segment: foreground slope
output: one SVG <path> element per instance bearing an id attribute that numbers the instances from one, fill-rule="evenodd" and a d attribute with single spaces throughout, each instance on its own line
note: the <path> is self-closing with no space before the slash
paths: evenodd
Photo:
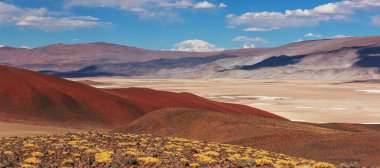
<path id="1" fill-rule="evenodd" d="M 0 66 L 0 120 L 11 122 L 23 122 L 37 124 L 49 124 L 76 127 L 88 126 L 105 127 L 116 126 L 136 119 L 144 114 L 138 107 L 121 98 L 98 90 L 89 86 L 58 78 L 55 77 L 21 69 L 3 66 Z"/>
<path id="2" fill-rule="evenodd" d="M 157 137 L 150 135 L 143 135 L 111 133 L 84 133 L 80 134 L 72 133 L 64 134 L 33 137 L 21 137 L 4 138 L 0 139 L 0 160 L 3 167 L 100 167 L 104 168 L 119 167 L 189 167 L 197 168 L 202 167 L 289 167 L 296 167 L 334 168 L 332 164 L 318 162 L 271 152 L 240 146 L 225 144 L 218 144 L 172 137 Z"/>
<path id="3" fill-rule="evenodd" d="M 219 102 L 214 101 L 203 98 L 190 93 L 176 93 L 172 92 L 155 90 L 147 88 L 127 88 L 123 89 L 104 89 L 102 90 L 111 94 L 119 96 L 124 98 L 130 102 L 132 102 L 142 109 L 146 113 L 166 108 L 187 108 L 209 110 L 221 112 L 242 113 L 257 116 L 276 119 L 283 120 L 288 120 L 282 117 L 262 110 L 247 106 L 238 104 L 227 103 Z"/>
<path id="4" fill-rule="evenodd" d="M 124 127 L 114 130 L 114 132 L 141 133 L 153 134 L 163 136 L 173 136 L 217 142 L 250 146 L 261 149 L 283 153 L 306 158 L 332 162 L 339 164 L 343 162 L 357 162 L 369 165 L 379 165 L 380 147 L 380 126 L 372 126 L 347 124 L 311 124 L 276 120 L 241 114 L 227 113 L 189 109 L 180 109 L 166 109 L 152 112 Z"/>

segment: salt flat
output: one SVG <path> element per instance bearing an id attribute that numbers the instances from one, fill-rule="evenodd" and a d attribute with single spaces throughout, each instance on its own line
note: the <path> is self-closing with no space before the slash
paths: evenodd
<path id="1" fill-rule="evenodd" d="M 290 119 L 296 121 L 300 121 L 320 123 L 333 122 L 356 123 L 380 123 L 380 94 L 376 94 L 369 92 L 357 91 L 360 90 L 380 90 L 379 84 L 357 83 L 345 83 L 337 81 L 283 81 L 263 80 L 241 79 L 196 79 L 192 80 L 188 79 L 142 79 L 114 77 L 97 77 L 95 78 L 77 78 L 69 80 L 80 81 L 88 80 L 102 83 L 98 87 L 107 88 L 134 87 L 146 87 L 155 89 L 179 92 L 190 92 L 214 100 L 235 103 L 239 103 L 259 108 Z"/>

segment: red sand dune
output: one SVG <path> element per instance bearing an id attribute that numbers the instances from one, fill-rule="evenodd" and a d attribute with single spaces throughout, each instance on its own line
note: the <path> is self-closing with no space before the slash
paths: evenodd
<path id="1" fill-rule="evenodd" d="M 31 122 L 35 124 L 51 124 L 75 127 L 90 126 L 108 127 L 109 126 L 119 126 L 136 119 L 145 113 L 137 107 L 122 98 L 103 92 L 95 88 L 82 84 L 55 77 L 21 69 L 4 66 L 0 66 L 0 120 L 4 121 L 19 122 Z"/>
<path id="2" fill-rule="evenodd" d="M 283 120 L 287 120 L 287 119 L 265 111 L 255 108 L 243 105 L 227 103 L 218 102 L 210 100 L 188 93 L 177 93 L 164 91 L 160 91 L 146 88 L 128 88 L 124 89 L 102 89 L 107 92 L 124 98 L 138 106 L 146 113 L 166 108 L 189 108 L 196 109 L 209 110 L 223 112 L 228 112 L 249 114 L 262 117 L 278 119 Z"/>

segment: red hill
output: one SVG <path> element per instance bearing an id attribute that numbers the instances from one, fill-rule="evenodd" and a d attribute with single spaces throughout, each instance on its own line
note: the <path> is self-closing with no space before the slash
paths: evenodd
<path id="1" fill-rule="evenodd" d="M 4 121 L 19 122 L 23 122 L 38 124 L 50 124 L 74 127 L 88 127 L 86 126 L 108 127 L 119 126 L 136 119 L 144 114 L 138 107 L 122 98 L 101 91 L 86 85 L 47 75 L 21 69 L 4 66 L 0 66 L 0 120 Z"/>
<path id="2" fill-rule="evenodd" d="M 283 120 L 287 120 L 287 119 L 265 111 L 251 107 L 243 105 L 227 103 L 218 102 L 206 99 L 195 95 L 190 93 L 177 93 L 164 91 L 160 91 L 146 88 L 127 88 L 125 89 L 103 89 L 104 91 L 124 98 L 138 106 L 146 113 L 166 108 L 186 108 L 208 110 L 223 112 L 241 113 L 253 115 L 262 117 L 278 119 Z"/>
<path id="3" fill-rule="evenodd" d="M 252 147 L 291 155 L 315 160 L 331 162 L 337 164 L 354 161 L 360 163 L 380 165 L 380 125 L 340 124 L 315 124 L 277 120 L 250 115 L 234 113 L 227 113 L 211 111 L 179 108 L 169 108 L 151 112 L 123 127 L 113 130 L 113 132 L 151 134 L 162 136 L 166 136 L 181 137 L 190 139 L 203 140 L 210 142 L 226 143 Z"/>

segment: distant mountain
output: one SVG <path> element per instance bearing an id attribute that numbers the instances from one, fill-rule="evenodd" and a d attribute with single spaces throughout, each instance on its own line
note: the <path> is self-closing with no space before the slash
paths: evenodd
<path id="1" fill-rule="evenodd" d="M 255 56 L 239 57 L 217 60 L 215 62 L 190 69 L 177 69 L 174 71 L 166 72 L 160 75 L 164 77 L 199 78 L 215 78 L 219 77 L 234 78 L 274 79 L 293 79 L 316 80 L 361 80 L 380 79 L 380 37 L 352 37 L 350 38 L 332 39 L 298 42 L 272 49 L 264 53 Z"/>
<path id="2" fill-rule="evenodd" d="M 39 71 L 42 73 L 53 75 L 61 77 L 71 78 L 82 77 L 111 76 L 152 76 L 156 75 L 160 73 L 160 71 L 171 70 L 178 68 L 180 69 L 185 68 L 192 68 L 213 62 L 220 59 L 232 58 L 237 56 L 233 56 L 224 54 L 220 54 L 220 55 L 200 57 L 187 57 L 175 59 L 170 59 L 164 58 L 150 61 L 142 62 L 121 63 L 117 64 L 92 65 L 76 71 L 60 72 L 43 70 L 45 71 Z"/>
<path id="3" fill-rule="evenodd" d="M 104 43 L 96 43 L 72 45 L 59 44 L 33 49 L 18 49 L 0 50 L 0 64 L 22 67 L 43 72 L 44 73 L 64 77 L 109 76 L 144 76 L 158 78 L 237 78 L 315 80 L 365 80 L 380 79 L 380 37 L 348 37 L 350 38 L 328 39 L 298 42 L 270 49 L 243 49 L 214 52 L 188 52 L 166 51 L 155 51 Z"/>
<path id="4" fill-rule="evenodd" d="M 223 54 L 238 56 L 247 55 L 253 55 L 264 51 L 267 49 L 243 49 L 230 51 L 212 52 L 191 52 L 169 51 L 158 51 L 126 46 L 99 42 L 98 43 L 76 44 L 66 45 L 68 44 L 56 44 L 32 49 L 16 48 L 4 47 L 0 48 L 0 64 L 7 65 L 12 65 L 39 71 L 43 70 L 58 71 L 71 71 L 78 70 L 87 66 L 106 64 L 115 64 L 147 61 L 165 58 L 202 57 Z"/>

